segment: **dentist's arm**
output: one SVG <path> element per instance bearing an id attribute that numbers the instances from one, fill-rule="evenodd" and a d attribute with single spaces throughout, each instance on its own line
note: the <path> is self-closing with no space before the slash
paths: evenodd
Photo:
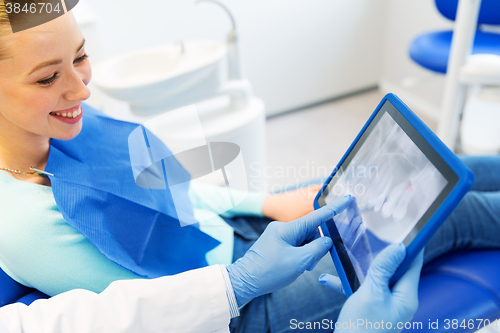
<path id="1" fill-rule="evenodd" d="M 82 333 L 105 332 L 109 333 L 138 332 L 145 333 L 168 332 L 211 332 L 226 331 L 231 317 L 226 288 L 223 276 L 225 265 L 215 265 L 175 275 L 149 280 L 144 279 L 115 281 L 106 290 L 99 294 L 86 290 L 74 290 L 63 293 L 46 300 L 37 300 L 29 306 L 17 303 L 0 308 L 0 332 L 19 333 L 61 333 L 65 332 Z"/>
<path id="2" fill-rule="evenodd" d="M 347 207 L 351 198 L 344 198 L 291 223 L 272 222 L 260 238 L 242 258 L 232 265 L 227 266 L 217 265 L 151 280 L 125 280 L 113 282 L 105 291 L 100 294 L 85 290 L 73 290 L 48 299 L 36 301 L 29 306 L 17 303 L 0 308 L 0 332 L 47 333 L 72 332 L 76 333 L 105 332 L 113 333 L 134 332 L 227 332 L 230 318 L 239 314 L 234 300 L 241 306 L 257 296 L 272 292 L 285 286 L 292 282 L 307 269 L 312 269 L 333 245 L 331 239 L 324 237 L 301 246 L 304 242 L 317 233 L 317 227 Z"/>

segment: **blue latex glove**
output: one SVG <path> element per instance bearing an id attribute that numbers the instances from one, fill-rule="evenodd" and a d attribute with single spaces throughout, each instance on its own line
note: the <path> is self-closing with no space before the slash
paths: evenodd
<path id="1" fill-rule="evenodd" d="M 418 286 L 423 260 L 423 251 L 419 254 L 406 272 L 390 290 L 389 281 L 405 257 L 406 253 L 404 244 L 392 244 L 377 255 L 369 269 L 366 279 L 359 288 L 346 302 L 341 311 L 336 324 L 335 333 L 356 331 L 363 332 L 401 332 L 405 323 L 411 320 L 418 307 Z M 321 283 L 333 289 L 343 293 L 343 289 L 339 278 L 328 274 L 324 274 L 319 278 Z"/>
<path id="2" fill-rule="evenodd" d="M 333 243 L 329 237 L 318 238 L 302 246 L 304 242 L 316 234 L 320 225 L 344 210 L 350 204 L 351 196 L 346 196 L 294 221 L 286 223 L 282 222 L 271 222 L 261 236 L 242 258 L 226 267 L 234 290 L 238 306 L 242 306 L 254 298 L 274 291 L 289 285 L 306 270 L 312 270 L 323 256 L 329 251 Z"/>

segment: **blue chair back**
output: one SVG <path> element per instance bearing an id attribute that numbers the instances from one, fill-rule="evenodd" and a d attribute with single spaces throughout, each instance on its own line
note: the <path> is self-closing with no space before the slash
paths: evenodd
<path id="1" fill-rule="evenodd" d="M 37 299 L 44 298 L 48 298 L 48 296 L 39 292 L 35 290 L 24 286 L 18 283 L 10 277 L 0 268 L 0 307 L 9 304 L 17 302 L 21 302 L 28 305 L 32 302 Z"/>
<path id="2" fill-rule="evenodd" d="M 500 24 L 500 0 L 482 0 L 480 11 L 479 13 L 478 24 L 491 24 L 493 25 Z M 441 14 L 447 18 L 453 21 L 455 20 L 458 6 L 458 0 L 435 0 L 436 7 Z"/>

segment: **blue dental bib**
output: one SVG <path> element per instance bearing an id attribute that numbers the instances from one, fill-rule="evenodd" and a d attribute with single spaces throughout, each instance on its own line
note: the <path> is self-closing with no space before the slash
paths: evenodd
<path id="1" fill-rule="evenodd" d="M 174 274 L 208 265 L 205 258 L 206 253 L 221 243 L 199 230 L 188 195 L 189 181 L 168 187 L 169 179 L 189 179 L 189 174 L 175 158 L 166 146 L 150 132 L 140 125 L 112 119 L 84 104 L 83 109 L 83 125 L 81 133 L 70 141 L 51 140 L 50 152 L 45 171 L 54 175 L 49 176 L 56 203 L 65 220 L 81 233 L 109 259 L 140 275 L 151 278 Z M 156 173 L 151 170 L 151 163 L 155 166 Z"/>

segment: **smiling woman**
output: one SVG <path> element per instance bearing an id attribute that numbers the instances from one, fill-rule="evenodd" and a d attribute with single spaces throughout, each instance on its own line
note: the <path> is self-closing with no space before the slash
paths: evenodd
<path id="1" fill-rule="evenodd" d="M 180 164 L 171 163 L 178 169 L 167 169 L 162 162 L 171 154 L 166 146 L 138 125 L 112 119 L 82 103 L 91 94 L 87 86 L 91 78 L 91 69 L 84 47 L 84 39 L 72 14 L 68 13 L 38 26 L 15 33 L 11 31 L 5 5 L 0 2 L 0 149 L 0 268 L 17 282 L 52 296 L 74 289 L 85 289 L 101 293 L 114 280 L 149 278 L 189 271 L 208 265 L 222 264 L 220 274 L 227 274 L 225 267 L 242 257 L 254 243 L 261 249 L 275 243 L 289 247 L 290 236 L 276 236 L 270 228 L 271 235 L 256 243 L 259 237 L 271 220 L 291 221 L 313 210 L 312 199 L 307 190 L 290 195 L 270 196 L 259 193 L 248 193 L 244 201 L 221 216 L 217 215 L 228 193 L 218 187 L 191 183 L 189 188 L 154 190 L 140 188 L 135 181 L 128 148 L 135 145 L 139 156 L 155 157 L 154 164 L 163 165 L 161 177 L 184 175 L 185 171 Z M 300 322 L 335 321 L 345 299 L 342 295 L 318 284 L 318 275 L 332 269 L 332 262 L 320 260 L 315 269 L 302 275 L 289 286 L 250 301 L 244 308 L 238 322 L 231 322 L 231 328 L 240 332 L 289 331 L 291 318 Z M 427 259 L 460 247 L 499 247 L 500 207 L 498 200 L 500 159 L 494 158 L 476 168 L 478 175 L 488 176 L 477 184 L 476 192 L 469 194 L 427 246 Z M 182 303 L 169 318 L 213 306 L 213 299 L 196 304 L 196 289 L 179 283 L 170 297 Z M 250 261 L 277 269 L 275 273 L 296 277 L 298 268 L 284 269 L 265 258 L 253 248 Z M 291 259 L 270 247 L 270 251 L 280 264 L 292 263 Z M 232 301 L 233 317 L 238 313 L 232 290 L 228 286 L 226 308 Z M 208 275 L 196 277 L 191 283 L 208 283 L 206 289 L 214 288 Z M 31 167 L 52 173 L 48 178 L 28 174 Z M 200 222 L 181 228 L 184 216 Z M 268 270 L 258 266 L 269 281 L 275 280 Z M 302 261 L 302 266 L 317 256 L 311 252 Z M 244 291 L 240 306 L 254 294 Z M 295 251 L 315 248 L 312 242 Z M 307 238 L 303 235 L 292 244 L 301 244 Z M 235 266 L 244 273 L 244 260 Z M 27 20 L 21 13 L 12 20 Z M 295 224 L 295 231 L 306 230 L 303 226 Z M 18 0 L 30 4 L 34 1 Z M 322 239 L 317 244 L 327 244 Z"/>
<path id="2" fill-rule="evenodd" d="M 214 264 L 230 264 L 255 242 L 270 221 L 264 214 L 275 220 L 290 221 L 313 210 L 312 196 L 306 191 L 280 196 L 267 196 L 262 193 L 247 193 L 244 201 L 221 217 L 217 215 L 227 193 L 219 187 L 194 185 L 183 189 L 182 200 L 173 204 L 173 190 L 140 192 L 133 176 L 128 147 L 130 133 L 139 126 L 111 119 L 81 103 L 91 95 L 87 85 L 91 78 L 91 69 L 84 47 L 84 39 L 71 12 L 35 27 L 14 33 L 10 28 L 10 21 L 30 19 L 24 12 L 8 17 L 5 5 L 0 3 L 0 135 L 0 267 L 12 278 L 23 285 L 35 288 L 51 296 L 76 288 L 101 292 L 113 281 L 167 275 Z M 336 296 L 333 291 L 327 292 L 316 282 L 319 272 L 302 278 L 302 285 L 316 284 L 314 303 L 321 297 L 325 306 Z M 194 222 L 207 220 L 199 227 L 180 227 L 181 216 L 176 210 L 181 202 L 183 216 L 193 217 Z M 41 177 L 28 171 L 32 168 L 52 173 L 48 177 Z M 294 310 L 299 311 L 303 303 L 298 302 Z M 269 316 L 258 310 L 263 319 Z M 163 145 L 160 150 L 168 152 L 168 148 Z M 277 326 L 286 325 L 285 318 Z M 34 1 L 16 1 L 29 4 Z M 287 298 L 294 294 L 285 292 Z M 337 310 L 341 303 L 334 303 Z M 155 143 L 148 135 L 149 143 Z M 330 314 L 333 318 L 338 311 Z"/>
<path id="3" fill-rule="evenodd" d="M 32 19 L 34 14 L 22 12 L 7 14 L 8 7 L 0 1 L 0 86 L 0 166 L 15 170 L 28 171 L 31 167 L 43 170 L 48 158 L 50 138 L 69 140 L 78 135 L 81 130 L 81 122 L 82 114 L 81 103 L 91 95 L 87 85 L 91 77 L 91 70 L 84 48 L 84 39 L 71 13 L 56 18 L 46 23 L 24 31 L 12 33 L 11 23 L 17 23 Z M 49 179 L 23 174 L 16 174 L 15 177 L 22 180 L 50 186 Z M 21 1 L 21 5 L 34 3 L 34 1 Z"/>

